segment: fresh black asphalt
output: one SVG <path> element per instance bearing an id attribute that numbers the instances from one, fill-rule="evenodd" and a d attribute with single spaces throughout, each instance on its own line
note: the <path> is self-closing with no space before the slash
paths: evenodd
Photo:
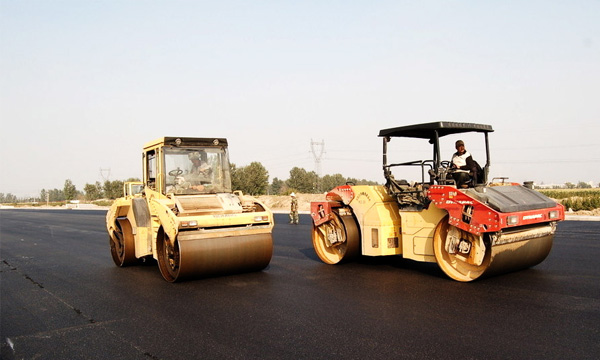
<path id="1" fill-rule="evenodd" d="M 310 218 L 301 214 L 301 225 L 288 225 L 286 214 L 275 214 L 274 255 L 269 267 L 260 272 L 203 279 L 172 284 L 163 280 L 155 263 L 119 269 L 114 265 L 110 255 L 103 211 L 0 209 L 1 359 L 537 359 L 600 359 L 600 222 L 567 221 L 560 223 L 551 254 L 544 262 L 530 269 L 464 284 L 450 280 L 433 264 L 418 263 L 398 257 L 362 258 L 353 263 L 333 266 L 320 263 L 312 248 Z"/>

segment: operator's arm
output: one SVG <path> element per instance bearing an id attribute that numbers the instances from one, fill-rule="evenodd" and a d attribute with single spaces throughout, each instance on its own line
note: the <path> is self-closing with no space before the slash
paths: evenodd
<path id="1" fill-rule="evenodd" d="M 466 170 L 471 170 L 475 171 L 477 168 L 477 162 L 474 160 L 473 160 L 472 156 L 468 156 L 466 159 L 466 165 L 461 167 L 461 169 Z"/>

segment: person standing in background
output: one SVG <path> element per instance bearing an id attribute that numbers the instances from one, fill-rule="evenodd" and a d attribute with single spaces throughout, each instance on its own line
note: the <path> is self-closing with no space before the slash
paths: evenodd
<path id="1" fill-rule="evenodd" d="M 297 195 L 293 192 L 290 194 L 291 198 L 291 205 L 289 217 L 290 217 L 290 224 L 299 224 L 298 206 L 298 202 L 296 196 Z"/>

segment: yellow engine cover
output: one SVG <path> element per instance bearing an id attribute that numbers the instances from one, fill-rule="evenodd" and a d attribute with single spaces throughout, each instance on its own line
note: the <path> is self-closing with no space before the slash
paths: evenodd
<path id="1" fill-rule="evenodd" d="M 358 222 L 361 234 L 361 254 L 368 256 L 402 255 L 406 258 L 420 261 L 435 262 L 433 247 L 433 235 L 435 228 L 441 219 L 448 213 L 432 204 L 426 209 L 419 211 L 401 211 L 395 199 L 388 194 L 384 186 L 375 186 L 359 185 L 351 187 L 355 196 L 349 203 Z"/>
<path id="2" fill-rule="evenodd" d="M 401 221 L 396 202 L 393 198 L 389 196 L 383 186 L 374 186 L 358 185 L 360 186 L 351 186 L 355 196 L 349 204 L 353 211 L 358 221 L 361 234 L 361 251 L 363 255 L 372 256 L 393 255 L 402 254 L 401 237 L 400 226 L 401 228 Z"/>

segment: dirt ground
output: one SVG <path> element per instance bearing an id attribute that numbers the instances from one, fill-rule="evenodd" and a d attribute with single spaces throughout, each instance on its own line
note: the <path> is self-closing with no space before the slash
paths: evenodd
<path id="1" fill-rule="evenodd" d="M 291 203 L 291 197 L 282 195 L 264 195 L 256 197 L 261 201 L 271 208 L 271 210 L 280 212 L 285 211 L 289 211 Z M 325 201 L 325 194 L 297 194 L 299 212 L 310 212 L 310 202 L 315 201 Z"/>

